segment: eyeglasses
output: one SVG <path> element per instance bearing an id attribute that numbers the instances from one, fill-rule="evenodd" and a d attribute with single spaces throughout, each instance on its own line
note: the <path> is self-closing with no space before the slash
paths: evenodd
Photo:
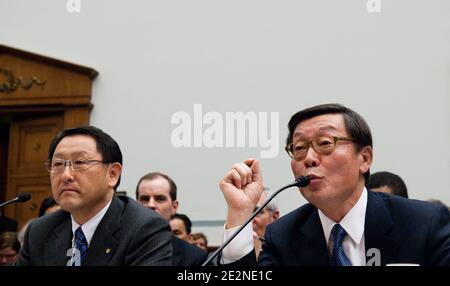
<path id="1" fill-rule="evenodd" d="M 288 144 L 285 149 L 289 156 L 297 161 L 301 161 L 305 159 L 310 146 L 314 149 L 317 153 L 326 155 L 330 154 L 335 150 L 337 142 L 340 140 L 349 141 L 353 141 L 353 138 L 334 136 L 322 136 L 318 137 L 311 141 L 300 141 L 293 143 Z"/>
<path id="2" fill-rule="evenodd" d="M 266 212 L 270 212 L 271 213 L 275 211 L 268 206 L 267 206 L 264 208 L 256 215 L 257 217 L 260 216 Z M 254 212 L 256 212 L 256 210 L 261 206 L 257 206 L 254 208 Z"/>
<path id="3" fill-rule="evenodd" d="M 84 160 L 80 159 L 73 161 L 67 160 L 58 159 L 54 160 L 50 160 L 45 163 L 46 169 L 51 173 L 60 173 L 64 172 L 66 165 L 69 165 L 72 171 L 81 171 L 87 169 L 92 166 L 99 163 L 107 164 L 109 162 L 107 162 L 100 160 Z"/>

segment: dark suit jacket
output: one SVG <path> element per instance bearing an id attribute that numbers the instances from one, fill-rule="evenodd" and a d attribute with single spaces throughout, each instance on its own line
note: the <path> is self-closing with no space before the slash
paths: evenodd
<path id="1" fill-rule="evenodd" d="M 173 235 L 172 244 L 173 249 L 172 264 L 175 266 L 201 266 L 203 262 L 207 260 L 208 253 L 198 247 L 191 244 L 174 236 Z"/>
<path id="2" fill-rule="evenodd" d="M 91 240 L 84 265 L 89 266 L 99 266 L 106 265 L 110 266 L 141 265 L 171 265 L 172 248 L 171 243 L 172 235 L 168 223 L 153 211 L 141 206 L 133 200 L 125 196 L 116 197 L 115 195 L 105 215 L 99 224 Z M 72 238 L 72 227 L 70 214 L 62 210 L 42 217 L 32 222 L 27 229 L 24 240 L 24 245 L 21 250 L 18 265 L 47 266 L 65 266 L 70 257 L 66 256 L 67 249 L 71 248 Z"/>
<path id="3" fill-rule="evenodd" d="M 364 231 L 366 254 L 368 249 L 375 248 L 380 250 L 381 266 L 390 263 L 415 263 L 423 266 L 430 265 L 450 265 L 450 215 L 447 208 L 420 201 L 407 199 L 396 196 L 389 195 L 369 191 Z M 306 204 L 281 218 L 267 227 L 265 236 L 266 242 L 258 261 L 258 265 L 329 265 L 329 256 L 325 239 L 317 208 L 310 204 Z M 257 262 L 253 251 L 238 261 L 236 265 L 253 265 Z M 373 255 L 369 255 L 365 261 L 370 260 Z"/>
<path id="4" fill-rule="evenodd" d="M 0 215 L 0 233 L 4 232 L 5 231 L 16 232 L 17 230 L 17 223 L 16 221 L 5 216 Z"/>

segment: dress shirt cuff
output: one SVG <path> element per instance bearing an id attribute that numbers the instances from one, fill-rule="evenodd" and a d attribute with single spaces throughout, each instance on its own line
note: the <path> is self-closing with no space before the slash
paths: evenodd
<path id="1" fill-rule="evenodd" d="M 253 233 L 252 224 L 248 224 L 222 251 L 221 262 L 222 264 L 226 264 L 234 262 L 240 259 L 249 253 L 254 250 L 253 237 Z M 238 226 L 233 228 L 227 229 L 224 228 L 223 238 L 223 242 L 233 235 L 240 226 Z"/>

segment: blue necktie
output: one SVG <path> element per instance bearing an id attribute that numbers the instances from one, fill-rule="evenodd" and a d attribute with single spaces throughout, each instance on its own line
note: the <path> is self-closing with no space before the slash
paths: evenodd
<path id="1" fill-rule="evenodd" d="M 75 232 L 75 245 L 78 250 L 79 250 L 80 254 L 80 265 L 83 265 L 84 262 L 86 257 L 88 246 L 87 240 L 82 230 L 81 225 Z"/>
<path id="2" fill-rule="evenodd" d="M 343 243 L 344 238 L 347 234 L 340 224 L 335 224 L 331 232 L 331 234 L 333 237 L 334 244 L 331 259 L 331 265 L 336 266 L 351 266 L 351 263 L 347 256 L 345 255 L 342 243 Z"/>

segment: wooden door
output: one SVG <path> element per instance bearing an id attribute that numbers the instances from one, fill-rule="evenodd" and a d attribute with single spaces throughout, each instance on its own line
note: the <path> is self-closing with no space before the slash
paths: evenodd
<path id="1" fill-rule="evenodd" d="M 49 144 L 54 137 L 62 128 L 66 128 L 87 125 L 89 121 L 89 115 L 92 108 L 91 99 L 91 92 L 92 82 L 97 73 L 94 69 L 36 54 L 14 48 L 0 45 L 0 201 L 13 198 L 22 192 L 29 192 L 32 196 L 31 200 L 25 203 L 10 205 L 4 208 L 3 213 L 10 218 L 17 220 L 19 228 L 32 217 L 37 217 L 40 205 L 44 198 L 51 196 L 49 174 L 44 167 L 44 163 L 47 158 Z"/>
<path id="2" fill-rule="evenodd" d="M 15 197 L 20 193 L 25 192 L 31 193 L 31 200 L 24 203 L 19 203 L 6 207 L 5 214 L 9 217 L 16 218 L 20 229 L 29 219 L 37 217 L 40 205 L 44 198 L 51 197 L 51 190 L 48 171 L 45 169 L 44 164 L 47 159 L 48 149 L 52 140 L 55 136 L 63 127 L 63 114 L 30 119 L 16 119 L 11 122 L 9 144 L 8 174 L 6 195 L 8 200 Z"/>
<path id="3" fill-rule="evenodd" d="M 0 120 L 0 202 L 2 202 L 6 200 L 6 191 L 7 171 L 8 155 L 9 133 L 9 124 Z"/>

